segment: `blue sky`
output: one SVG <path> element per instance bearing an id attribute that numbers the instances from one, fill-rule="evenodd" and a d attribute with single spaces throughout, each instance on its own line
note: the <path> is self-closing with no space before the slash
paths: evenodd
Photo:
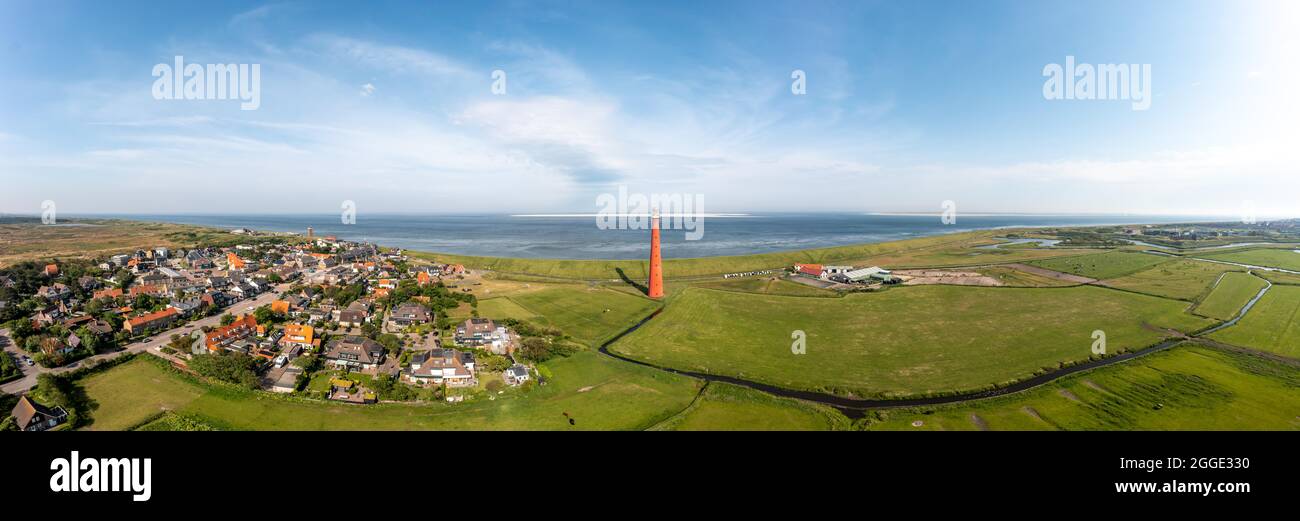
<path id="1" fill-rule="evenodd" d="M 399 212 L 595 212 L 595 197 L 625 184 L 632 192 L 701 194 L 707 211 L 938 211 L 944 200 L 956 201 L 959 211 L 1014 212 L 1238 214 L 1247 206 L 1262 215 L 1298 215 L 1296 56 L 1300 56 L 1297 2 L 923 2 L 284 2 L 4 2 L 0 14 L 0 213 L 36 213 L 45 199 L 55 201 L 62 213 L 334 212 L 347 199 L 359 208 Z M 151 69 L 180 55 L 189 63 L 260 63 L 260 107 L 245 112 L 232 100 L 156 100 Z M 1128 100 L 1044 100 L 1044 66 L 1069 56 L 1084 64 L 1151 64 L 1151 108 L 1133 111 Z M 807 73 L 807 94 L 791 94 L 791 71 Z M 506 71 L 506 94 L 492 93 L 492 70 Z"/>

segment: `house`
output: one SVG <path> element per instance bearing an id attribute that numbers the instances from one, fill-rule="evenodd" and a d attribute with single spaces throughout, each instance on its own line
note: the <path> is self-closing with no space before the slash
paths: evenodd
<path id="1" fill-rule="evenodd" d="M 794 269 L 796 272 L 820 278 L 824 271 L 823 265 L 818 264 L 795 264 Z"/>
<path id="2" fill-rule="evenodd" d="M 294 324 L 289 324 L 284 327 L 284 336 L 280 338 L 279 343 L 286 348 L 297 347 L 304 349 L 312 349 L 320 346 L 321 340 L 314 335 L 314 328 L 308 325 Z"/>
<path id="3" fill-rule="evenodd" d="M 87 291 L 95 289 L 101 286 L 100 281 L 94 277 L 90 276 L 82 276 L 77 279 L 77 283 L 80 288 Z"/>
<path id="4" fill-rule="evenodd" d="M 173 299 L 170 304 L 171 307 L 176 309 L 182 316 L 188 316 L 203 307 L 204 303 L 200 297 L 192 297 L 188 299 Z"/>
<path id="5" fill-rule="evenodd" d="M 327 362 L 341 369 L 354 370 L 373 370 L 383 363 L 385 353 L 383 345 L 368 338 L 356 336 L 345 336 L 331 341 L 323 355 Z"/>
<path id="6" fill-rule="evenodd" d="M 20 431 L 44 431 L 66 422 L 68 414 L 60 405 L 50 408 L 31 400 L 27 395 L 23 395 L 19 399 L 12 412 Z"/>
<path id="7" fill-rule="evenodd" d="M 418 285 L 423 286 L 431 284 L 433 280 L 432 276 L 426 271 L 419 271 L 416 276 Z"/>
<path id="8" fill-rule="evenodd" d="M 51 301 L 60 300 L 64 300 L 72 296 L 71 288 L 61 283 L 55 283 L 49 286 L 42 286 L 37 290 L 37 295 Z"/>
<path id="9" fill-rule="evenodd" d="M 508 385 L 515 386 L 522 384 L 530 379 L 528 368 L 520 364 L 514 364 L 503 373 L 503 378 Z"/>
<path id="10" fill-rule="evenodd" d="M 235 270 L 243 270 L 248 267 L 248 263 L 233 252 L 229 252 L 227 255 L 228 264 L 230 269 Z"/>
<path id="11" fill-rule="evenodd" d="M 132 334 L 136 334 L 147 329 L 164 327 L 173 323 L 180 317 L 180 313 L 174 308 L 169 308 L 162 311 L 147 314 L 127 320 L 124 324 L 124 330 Z"/>
<path id="12" fill-rule="evenodd" d="M 496 338 L 497 325 L 490 319 L 477 317 L 468 319 L 457 327 L 455 335 L 455 339 L 458 344 L 476 346 L 489 343 Z"/>
<path id="13" fill-rule="evenodd" d="M 257 333 L 258 325 L 254 316 L 250 314 L 240 317 L 230 324 L 213 330 L 207 334 L 204 340 L 204 344 L 209 352 L 215 352 L 232 347 L 239 341 L 253 336 Z M 244 349 L 237 349 L 244 352 Z"/>
<path id="14" fill-rule="evenodd" d="M 425 324 L 433 321 L 433 315 L 431 311 L 418 303 L 412 302 L 406 302 L 394 308 L 389 314 L 388 321 L 391 328 L 402 328 L 417 324 Z"/>
<path id="15" fill-rule="evenodd" d="M 344 327 L 359 327 L 365 323 L 370 321 L 370 307 L 366 301 L 358 300 L 348 305 L 347 309 L 335 312 L 337 316 L 337 322 Z"/>
<path id="16" fill-rule="evenodd" d="M 464 352 L 448 349 L 435 349 L 430 351 L 416 353 L 411 356 L 409 369 L 405 375 L 408 381 L 417 385 L 440 385 L 445 384 L 451 387 L 459 387 L 470 386 L 477 384 L 474 374 L 475 361 L 472 353 Z"/>
<path id="17" fill-rule="evenodd" d="M 296 390 L 298 377 L 303 373 L 302 369 L 295 366 L 291 366 L 286 368 L 279 378 L 277 378 L 270 388 L 270 391 L 278 393 L 291 393 Z"/>
<path id="18" fill-rule="evenodd" d="M 116 299 L 114 298 L 122 297 L 124 294 L 123 290 L 119 288 L 110 288 L 108 289 L 98 290 L 93 293 L 93 299 L 110 298 Z"/>
<path id="19" fill-rule="evenodd" d="M 48 337 L 40 340 L 40 348 L 43 353 L 48 356 L 65 356 L 74 352 L 75 348 L 70 346 L 60 339 L 52 337 Z M 75 338 L 75 334 L 70 336 Z"/>
<path id="20" fill-rule="evenodd" d="M 59 275 L 59 267 L 55 264 L 49 264 L 44 267 L 44 274 L 49 277 L 53 277 Z"/>
<path id="21" fill-rule="evenodd" d="M 86 324 L 87 330 L 98 336 L 102 336 L 112 334 L 113 328 L 109 322 L 102 320 L 96 320 Z"/>
<path id="22" fill-rule="evenodd" d="M 153 296 L 162 296 L 168 293 L 164 285 L 134 285 L 128 290 L 128 295 L 132 298 L 142 294 Z"/>
<path id="23" fill-rule="evenodd" d="M 288 315 L 290 310 L 290 303 L 285 300 L 276 300 L 271 303 L 271 312 L 284 315 Z"/>

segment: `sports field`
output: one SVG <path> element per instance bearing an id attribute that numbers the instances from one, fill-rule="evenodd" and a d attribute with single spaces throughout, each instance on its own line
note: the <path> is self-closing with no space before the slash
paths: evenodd
<path id="1" fill-rule="evenodd" d="M 1105 330 L 1110 352 L 1153 345 L 1166 335 L 1159 327 L 1190 332 L 1213 322 L 1183 312 L 1183 302 L 1089 286 L 1062 288 L 993 288 L 958 286 L 897 287 L 880 293 L 852 294 L 840 299 L 815 299 L 688 288 L 666 305 L 666 311 L 610 348 L 634 358 L 674 368 L 741 377 L 784 387 L 875 397 L 926 395 L 981 389 L 1027 377 L 1039 371 L 1090 357 L 1093 330 Z M 791 354 L 792 333 L 806 333 L 806 355 Z"/>
<path id="2" fill-rule="evenodd" d="M 1120 364 L 1085 372 L 1039 388 L 1009 396 L 957 405 L 881 412 L 868 427 L 872 430 L 1295 430 L 1300 428 L 1300 368 L 1251 355 L 1187 345 Z"/>
<path id="3" fill-rule="evenodd" d="M 136 360 L 83 380 L 88 396 L 100 405 L 91 413 L 93 430 L 112 430 L 134 426 L 165 410 L 177 411 L 224 430 L 632 430 L 648 428 L 680 412 L 692 402 L 700 386 L 697 381 L 615 360 L 588 350 L 543 364 L 554 374 L 549 385 L 534 388 L 529 394 L 513 393 L 490 400 L 483 398 L 460 404 L 433 403 L 420 405 L 386 404 L 363 406 L 298 399 L 204 383 L 166 369 L 153 360 Z M 564 412 L 575 420 L 570 426 Z"/>
<path id="4" fill-rule="evenodd" d="M 1107 252 L 1031 261 L 1026 264 L 1100 280 L 1111 279 L 1139 272 L 1161 263 L 1168 262 L 1171 258 L 1137 252 L 1120 251 Z"/>
<path id="5" fill-rule="evenodd" d="M 1237 324 L 1211 334 L 1210 338 L 1231 344 L 1270 352 L 1293 358 L 1300 358 L 1300 286 L 1274 285 L 1264 296 Z"/>
<path id="6" fill-rule="evenodd" d="M 1236 316 L 1247 302 L 1258 294 L 1260 290 L 1266 287 L 1268 283 L 1264 280 L 1248 273 L 1238 272 L 1232 272 L 1225 274 L 1216 287 L 1210 292 L 1208 296 L 1195 307 L 1194 312 L 1200 315 L 1226 321 Z"/>

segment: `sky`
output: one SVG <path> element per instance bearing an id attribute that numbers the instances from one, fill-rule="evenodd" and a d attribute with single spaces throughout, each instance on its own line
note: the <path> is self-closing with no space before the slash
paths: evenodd
<path id="1" fill-rule="evenodd" d="M 350 200 L 360 212 L 475 213 L 597 212 L 601 193 L 680 194 L 694 197 L 710 212 L 840 211 L 855 212 L 940 212 L 950 200 L 959 212 L 1093 213 L 1300 216 L 1299 109 L 1300 1 L 1169 1 L 615 2 L 85 2 L 0 0 L 0 213 L 36 214 L 48 200 L 62 213 L 333 213 Z M 242 110 L 239 99 L 156 99 L 154 68 L 179 56 L 188 64 L 256 64 L 260 69 L 257 110 Z M 1135 111 L 1131 99 L 1046 99 L 1044 70 L 1069 56 L 1078 64 L 1149 64 L 1149 108 Z"/>

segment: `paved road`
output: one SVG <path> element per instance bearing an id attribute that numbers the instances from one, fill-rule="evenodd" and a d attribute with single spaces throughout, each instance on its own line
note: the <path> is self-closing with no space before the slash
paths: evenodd
<path id="1" fill-rule="evenodd" d="M 23 365 L 24 378 L 0 385 L 0 390 L 9 394 L 17 394 L 25 392 L 35 386 L 38 375 L 46 372 L 61 373 L 74 370 L 92 360 L 97 361 L 112 359 L 125 353 L 137 353 L 144 352 L 169 358 L 153 348 L 169 344 L 171 334 L 187 334 L 204 326 L 219 326 L 221 314 L 216 314 L 151 336 L 151 341 L 131 343 L 124 349 L 109 353 L 97 355 L 83 359 L 73 365 L 54 368 L 46 368 L 38 364 L 30 367 Z M 279 294 L 288 288 L 289 284 L 282 284 L 270 292 L 265 293 L 253 299 L 237 302 L 222 311 L 237 314 L 249 312 L 248 307 L 256 308 L 270 303 L 279 298 Z M 7 330 L 0 330 L 0 336 L 6 337 L 1 341 L 5 344 L 4 349 L 18 354 L 19 359 L 23 353 L 9 338 Z"/>

